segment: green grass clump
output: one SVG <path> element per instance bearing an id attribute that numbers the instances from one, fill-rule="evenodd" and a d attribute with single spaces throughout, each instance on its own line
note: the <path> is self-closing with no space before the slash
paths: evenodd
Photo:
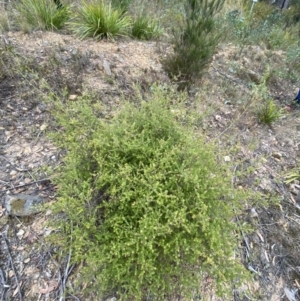
<path id="1" fill-rule="evenodd" d="M 24 31 L 37 30 L 37 29 L 44 30 L 57 30 L 62 28 L 70 16 L 70 11 L 69 6 L 65 5 L 60 9 L 57 8 L 54 1 L 42 0 L 21 0 L 19 4 L 16 5 L 16 8 L 20 15 L 19 23 L 21 27 Z"/>
<path id="2" fill-rule="evenodd" d="M 185 12 L 183 18 L 182 24 L 179 24 L 179 30 L 174 30 L 174 54 L 169 56 L 163 60 L 164 67 L 170 76 L 178 80 L 179 84 L 179 88 L 185 88 L 198 79 L 203 75 L 206 68 L 211 61 L 221 37 L 216 26 L 216 15 L 222 8 L 224 0 L 185 0 Z"/>
<path id="3" fill-rule="evenodd" d="M 127 13 L 128 10 L 133 0 L 111 0 L 111 3 L 113 7 L 119 9 L 117 10 L 121 10 L 123 14 Z"/>
<path id="4" fill-rule="evenodd" d="M 281 117 L 283 113 L 281 109 L 279 109 L 277 105 L 274 103 L 273 99 L 269 99 L 265 101 L 264 102 L 264 103 L 258 107 L 257 111 L 257 115 L 260 122 L 265 124 L 269 125 L 277 120 Z"/>
<path id="5" fill-rule="evenodd" d="M 290 184 L 296 181 L 299 181 L 300 179 L 300 168 L 298 167 L 295 168 L 291 171 L 287 173 L 286 172 L 285 178 L 285 182 L 286 184 Z"/>
<path id="6" fill-rule="evenodd" d="M 150 20 L 148 17 L 144 16 L 140 16 L 134 20 L 132 26 L 132 30 L 131 32 L 133 37 L 142 40 L 146 40 L 155 39 L 160 37 L 162 33 L 162 29 L 159 26 L 155 20 Z"/>
<path id="7" fill-rule="evenodd" d="M 9 31 L 11 26 L 10 24 L 9 15 L 7 11 L 0 7 L 0 33 L 2 33 L 6 31 Z"/>
<path id="8" fill-rule="evenodd" d="M 112 7 L 111 3 L 107 4 L 101 0 L 94 0 L 96 1 L 87 2 L 83 1 L 81 5 L 78 9 L 77 15 L 75 19 L 71 23 L 70 21 L 70 26 L 74 33 L 82 39 L 88 37 L 92 37 L 97 39 L 108 38 L 110 39 L 116 36 L 128 34 L 128 31 L 131 24 L 130 18 L 125 14 L 123 10 Z"/>
<path id="9" fill-rule="evenodd" d="M 64 132 L 53 134 L 59 146 L 67 150 L 63 165 L 55 181 L 58 186 L 58 200 L 53 208 L 55 212 L 63 212 L 63 218 L 59 219 L 61 232 L 53 240 L 68 252 L 72 252 L 75 262 L 85 262 L 82 280 L 92 285 L 92 290 L 102 294 L 115 292 L 120 300 L 142 300 L 146 295 L 153 300 L 161 300 L 173 294 L 189 295 L 198 291 L 201 283 L 201 277 L 208 274 L 215 279 L 219 289 L 225 289 L 229 282 L 236 277 L 241 279 L 243 272 L 233 258 L 233 251 L 236 247 L 235 226 L 233 222 L 233 207 L 238 208 L 237 201 L 225 168 L 216 159 L 213 147 L 206 142 L 204 138 L 195 136 L 192 131 L 181 125 L 181 119 L 172 112 L 178 110 L 177 105 L 171 105 L 177 97 L 158 90 L 146 101 L 137 106 L 128 103 L 111 121 L 100 120 L 101 108 L 86 98 L 73 103 L 56 105 L 56 117 Z"/>

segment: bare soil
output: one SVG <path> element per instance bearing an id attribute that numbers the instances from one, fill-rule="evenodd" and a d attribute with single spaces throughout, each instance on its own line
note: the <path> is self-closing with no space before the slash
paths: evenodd
<path id="1" fill-rule="evenodd" d="M 253 226 L 253 234 L 243 236 L 240 247 L 241 259 L 247 268 L 254 274 L 255 282 L 249 285 L 250 292 L 245 292 L 246 288 L 236 288 L 229 300 L 300 300 L 300 195 L 296 181 L 293 186 L 285 184 L 284 175 L 297 165 L 300 152 L 300 111 L 292 100 L 298 91 L 296 86 L 278 76 L 276 72 L 281 68 L 285 53 L 251 46 L 245 48 L 242 53 L 234 45 L 222 45 L 215 56 L 205 77 L 189 91 L 190 103 L 199 114 L 199 128 L 208 138 L 218 141 L 222 155 L 219 160 L 225 160 L 232 168 L 234 185 L 239 189 L 251 188 L 261 192 L 262 199 L 257 201 L 255 206 L 246 206 L 242 222 L 246 221 Z M 69 258 L 61 259 L 55 250 L 44 243 L 44 238 L 56 229 L 49 229 L 46 222 L 51 216 L 51 210 L 26 218 L 6 216 L 4 201 L 6 195 L 20 193 L 43 196 L 49 202 L 55 202 L 55 190 L 48 172 L 49 167 L 56 169 L 64 152 L 54 147 L 46 134 L 53 125 L 48 106 L 42 99 L 36 100 L 37 88 L 27 84 L 40 79 L 28 78 L 30 71 L 25 69 L 20 73 L 13 70 L 0 81 L 0 224 L 1 231 L 0 258 L 0 300 L 59 300 L 67 286 L 72 292 L 64 300 L 101 300 L 93 293 L 89 299 L 83 298 L 79 288 L 75 288 L 76 267 L 69 265 Z M 107 115 L 111 115 L 125 97 L 133 97 L 133 85 L 139 85 L 145 94 L 153 84 L 170 84 L 170 80 L 164 72 L 159 60 L 171 50 L 171 46 L 161 42 L 142 42 L 130 40 L 120 40 L 113 42 L 87 40 L 81 41 L 71 36 L 54 33 L 36 32 L 29 35 L 17 32 L 2 36 L 2 47 L 13 47 L 20 67 L 23 59 L 32 63 L 32 68 L 37 70 L 37 74 L 43 74 L 49 85 L 61 94 L 63 85 L 68 87 L 69 101 L 73 101 L 85 91 L 93 91 L 95 98 L 101 99 L 107 108 Z M 260 83 L 269 71 L 268 93 L 283 110 L 282 117 L 269 127 L 258 122 L 255 112 L 260 99 L 253 91 L 253 85 Z M 209 300 L 217 300 L 212 291 L 206 289 L 204 296 Z M 48 97 L 49 89 L 39 86 L 41 96 Z M 273 205 L 266 205 L 269 199 L 274 199 Z"/>

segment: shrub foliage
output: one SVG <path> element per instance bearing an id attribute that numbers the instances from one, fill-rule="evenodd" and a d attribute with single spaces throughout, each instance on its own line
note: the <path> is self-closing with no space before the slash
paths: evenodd
<path id="1" fill-rule="evenodd" d="M 63 218 L 59 219 L 62 233 L 58 233 L 54 241 L 69 251 L 70 247 L 76 263 L 83 261 L 87 264 L 83 275 L 93 281 L 93 289 L 103 294 L 113 291 L 126 300 L 141 300 L 146 294 L 154 300 L 164 299 L 174 293 L 191 294 L 199 289 L 202 276 L 208 274 L 215 279 L 220 288 L 226 288 L 226 283 L 237 276 L 241 279 L 241 271 L 232 256 L 236 240 L 234 233 L 233 206 L 238 207 L 225 169 L 217 161 L 214 154 L 214 148 L 181 124 L 180 118 L 172 113 L 172 102 L 175 96 L 156 91 L 148 101 L 143 101 L 138 107 L 128 103 L 111 121 L 105 121 L 98 118 L 102 111 L 86 99 L 73 103 L 56 106 L 56 117 L 65 133 L 56 133 L 54 137 L 56 142 L 68 151 L 64 159 L 64 165 L 55 180 L 59 188 L 58 200 L 54 206 L 54 212 L 63 212 Z"/>
<path id="2" fill-rule="evenodd" d="M 221 36 L 219 35 L 215 25 L 215 17 L 222 7 L 225 0 L 186 0 L 185 5 L 185 14 L 179 31 L 174 31 L 174 54 L 170 56 L 163 61 L 166 70 L 171 76 L 177 78 L 183 87 L 187 86 L 192 82 L 201 77 L 212 58 Z"/>

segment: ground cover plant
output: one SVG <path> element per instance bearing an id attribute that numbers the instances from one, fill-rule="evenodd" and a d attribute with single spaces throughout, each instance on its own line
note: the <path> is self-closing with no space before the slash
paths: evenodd
<path id="1" fill-rule="evenodd" d="M 191 298 L 197 292 L 203 276 L 208 274 L 215 279 L 219 291 L 224 293 L 232 281 L 242 280 L 244 272 L 232 256 L 236 246 L 235 225 L 232 221 L 239 208 L 237 193 L 232 190 L 231 181 L 227 171 L 216 159 L 213 146 L 205 142 L 201 135 L 194 136 L 193 132 L 181 124 L 182 120 L 172 113 L 172 104 L 178 109 L 178 104 L 173 103 L 175 95 L 158 89 L 151 97 L 137 106 L 128 103 L 111 121 L 102 120 L 97 117 L 101 109 L 98 105 L 94 106 L 87 98 L 70 105 L 57 103 L 55 114 L 63 131 L 53 136 L 60 146 L 67 150 L 64 164 L 55 180 L 59 188 L 58 201 L 54 206 L 54 212 L 63 212 L 63 218 L 54 222 L 60 224 L 60 231 L 54 239 L 67 253 L 71 250 L 76 263 L 83 261 L 87 264 L 82 278 L 93 282 L 92 289 L 101 294 L 112 293 L 122 300 L 141 300 L 147 295 L 153 300 L 162 300 L 177 294 Z"/>

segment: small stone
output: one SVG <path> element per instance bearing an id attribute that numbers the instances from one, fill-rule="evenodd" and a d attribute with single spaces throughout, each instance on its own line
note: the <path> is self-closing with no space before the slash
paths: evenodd
<path id="1" fill-rule="evenodd" d="M 19 239 L 21 239 L 23 236 L 25 232 L 23 229 L 21 229 L 16 233 L 18 234 L 16 234 Z"/>
<path id="2" fill-rule="evenodd" d="M 73 101 L 77 99 L 77 95 L 75 94 L 73 94 L 69 96 L 69 100 Z"/>
<path id="3" fill-rule="evenodd" d="M 226 162 L 230 162 L 231 160 L 230 156 L 224 156 L 224 161 Z"/>
<path id="4" fill-rule="evenodd" d="M 214 117 L 216 121 L 221 122 L 222 121 L 222 117 L 219 115 L 215 115 Z"/>
<path id="5" fill-rule="evenodd" d="M 18 173 L 17 172 L 16 170 L 12 170 L 10 173 L 10 176 L 14 176 Z"/>
<path id="6" fill-rule="evenodd" d="M 258 217 L 258 213 L 256 212 L 255 208 L 251 208 L 250 213 L 250 217 L 253 218 Z"/>
<path id="7" fill-rule="evenodd" d="M 280 160 L 282 158 L 282 154 L 279 152 L 273 152 L 272 155 L 273 157 Z"/>
<path id="8" fill-rule="evenodd" d="M 5 203 L 6 209 L 9 215 L 16 216 L 29 216 L 37 213 L 41 211 L 41 207 L 44 202 L 44 199 L 38 196 L 33 196 L 29 195 L 19 194 L 20 195 L 15 195 L 11 196 L 11 195 L 6 196 Z"/>
<path id="9" fill-rule="evenodd" d="M 44 123 L 40 126 L 40 130 L 43 131 L 47 128 L 47 124 Z"/>

